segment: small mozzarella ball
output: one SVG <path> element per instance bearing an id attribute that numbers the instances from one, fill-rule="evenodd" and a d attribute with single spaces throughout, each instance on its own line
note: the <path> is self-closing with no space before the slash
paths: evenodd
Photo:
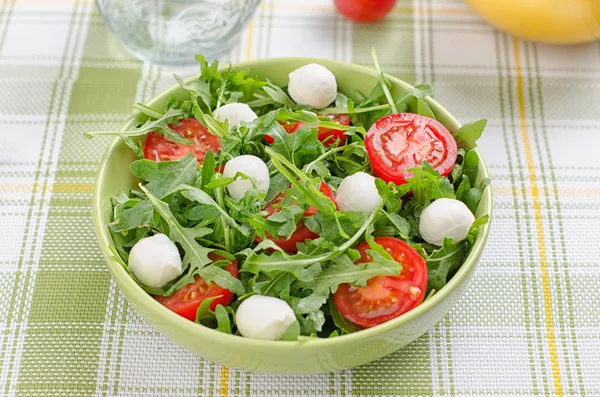
<path id="1" fill-rule="evenodd" d="M 278 340 L 296 319 L 294 312 L 287 302 L 277 298 L 257 295 L 253 295 L 242 302 L 236 312 L 235 318 L 236 324 L 242 336 L 255 339 L 270 340 Z"/>
<path id="2" fill-rule="evenodd" d="M 139 281 L 147 286 L 159 288 L 181 275 L 182 271 L 182 262 L 176 244 L 163 234 L 157 234 L 150 237 L 140 239 L 132 248 L 129 255 L 128 265 L 129 269 Z"/>
<path id="3" fill-rule="evenodd" d="M 303 105 L 307 105 L 315 109 L 321 109 L 327 107 L 336 99 L 337 93 L 337 85 L 335 77 L 332 72 L 322 65 L 312 63 L 301 67 L 290 73 L 289 76 L 288 91 L 292 99 L 297 103 Z"/>
<path id="4" fill-rule="evenodd" d="M 234 177 L 237 172 L 240 172 L 247 176 L 255 179 L 258 192 L 267 193 L 270 183 L 269 171 L 265 163 L 258 157 L 251 155 L 242 155 L 229 160 L 225 165 L 223 175 L 226 177 Z M 238 179 L 226 187 L 231 197 L 236 200 L 243 198 L 246 192 L 253 187 L 251 180 Z"/>
<path id="5" fill-rule="evenodd" d="M 419 231 L 423 239 L 429 243 L 439 246 L 443 246 L 443 241 L 447 237 L 452 239 L 453 243 L 457 243 L 467 238 L 470 227 L 475 220 L 474 216 L 467 206 L 462 202 L 458 200 L 446 198 L 442 198 L 435 201 L 426 207 L 421 214 L 419 227 Z"/>
<path id="6" fill-rule="evenodd" d="M 231 103 L 222 106 L 217 109 L 215 113 L 215 118 L 222 122 L 227 120 L 229 127 L 240 127 L 242 122 L 251 122 L 257 118 L 256 114 L 247 104 L 241 103 Z"/>
<path id="7" fill-rule="evenodd" d="M 360 211 L 368 215 L 372 213 L 380 204 L 382 200 L 375 185 L 375 178 L 364 172 L 358 172 L 345 178 L 339 186 L 336 195 L 336 202 L 339 209 L 343 211 L 348 210 Z"/>

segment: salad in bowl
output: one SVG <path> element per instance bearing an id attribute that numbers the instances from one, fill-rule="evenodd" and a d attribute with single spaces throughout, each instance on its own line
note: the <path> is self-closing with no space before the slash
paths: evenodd
<path id="1" fill-rule="evenodd" d="M 290 72 L 286 84 L 278 85 L 248 70 L 221 68 L 199 56 L 201 75 L 191 80 L 176 79 L 185 95 L 170 95 L 165 108 L 136 104 L 139 122 L 126 130 L 89 132 L 86 136 L 117 135 L 137 157 L 122 173 L 137 177 L 137 187 L 112 195 L 109 227 L 112 254 L 135 283 L 157 302 L 197 327 L 210 327 L 219 332 L 252 339 L 293 341 L 320 338 L 343 338 L 395 320 L 436 296 L 461 268 L 489 215 L 475 216 L 489 179 L 479 177 L 480 159 L 475 146 L 485 127 L 485 119 L 469 123 L 451 133 L 430 108 L 431 86 L 418 85 L 397 96 L 373 53 L 378 80 L 369 92 L 340 92 L 335 74 L 319 63 L 307 63 Z"/>

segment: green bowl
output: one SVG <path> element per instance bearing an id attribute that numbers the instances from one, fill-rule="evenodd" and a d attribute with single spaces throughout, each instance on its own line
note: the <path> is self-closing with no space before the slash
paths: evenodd
<path id="1" fill-rule="evenodd" d="M 222 333 L 189 321 L 165 308 L 139 287 L 117 261 L 109 248 L 114 243 L 106 225 L 111 221 L 111 196 L 136 186 L 137 180 L 128 171 L 129 164 L 135 159 L 134 153 L 117 137 L 111 144 L 101 162 L 97 176 L 93 200 L 93 211 L 97 235 L 110 272 L 118 287 L 126 298 L 148 322 L 177 344 L 207 359 L 232 367 L 253 371 L 275 373 L 320 373 L 350 368 L 376 360 L 397 350 L 413 341 L 428 330 L 444 316 L 463 294 L 473 274 L 485 244 L 489 230 L 489 223 L 481 229 L 479 236 L 465 262 L 449 283 L 432 297 L 413 310 L 395 319 L 378 326 L 355 333 L 329 339 L 307 339 L 293 342 L 256 340 Z M 300 58 L 258 60 L 234 65 L 232 69 L 243 70 L 249 69 L 279 85 L 287 85 L 288 73 L 305 64 L 314 62 L 322 64 L 332 71 L 336 77 L 340 91 L 352 97 L 356 89 L 367 94 L 377 82 L 376 72 L 365 67 L 328 60 Z M 428 102 L 438 119 L 453 133 L 461 126 L 445 109 L 429 97 Z M 176 85 L 153 99 L 147 105 L 159 109 L 166 107 L 168 97 L 173 94 L 184 99 L 188 93 Z M 476 215 L 492 214 L 492 195 L 489 187 L 484 193 Z M 392 76 L 387 76 L 392 85 L 392 94 L 397 98 L 412 86 Z M 122 129 L 129 129 L 142 120 L 142 115 L 136 114 Z M 479 179 L 489 176 L 481 155 L 477 152 L 480 158 Z"/>

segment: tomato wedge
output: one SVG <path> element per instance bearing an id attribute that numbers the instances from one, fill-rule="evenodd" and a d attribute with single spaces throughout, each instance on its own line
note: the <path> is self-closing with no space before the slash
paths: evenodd
<path id="1" fill-rule="evenodd" d="M 199 121 L 193 118 L 186 119 L 181 119 L 177 125 L 170 124 L 169 128 L 178 134 L 186 138 L 193 140 L 194 144 L 188 145 L 172 142 L 156 132 L 150 132 L 147 136 L 144 146 L 144 158 L 155 161 L 174 161 L 185 157 L 188 153 L 193 152 L 200 165 L 209 149 L 215 154 L 220 148 L 220 141 L 218 137 L 210 133 L 206 127 L 199 123 Z"/>
<path id="2" fill-rule="evenodd" d="M 275 239 L 266 232 L 266 237 L 274 242 L 278 246 L 286 252 L 291 253 L 298 253 L 297 243 L 318 238 L 319 236 L 307 228 L 302 220 L 296 225 L 296 229 L 288 239 L 284 238 L 279 238 Z M 266 218 L 277 212 L 281 211 L 281 207 L 279 207 L 285 196 L 285 190 L 275 197 L 264 209 L 267 213 Z M 331 187 L 322 181 L 318 190 L 335 203 L 335 198 Z M 303 213 L 304 218 L 315 215 L 318 210 L 314 207 L 310 206 Z M 259 237 L 255 237 L 257 242 L 261 242 L 263 240 Z"/>
<path id="3" fill-rule="evenodd" d="M 347 137 L 343 130 L 329 129 L 330 128 L 317 127 L 317 138 L 327 146 L 332 144 L 339 139 L 339 146 L 345 143 Z M 350 116 L 346 114 L 339 114 L 335 115 L 325 115 L 335 122 L 342 125 L 349 126 L 350 124 Z M 280 123 L 288 134 L 294 133 L 305 123 L 297 121 L 299 122 L 282 122 Z M 267 135 L 264 135 L 266 142 L 270 144 L 274 143 L 273 138 Z"/>
<path id="4" fill-rule="evenodd" d="M 443 176 L 449 175 L 456 161 L 458 150 L 455 139 L 445 126 L 436 120 L 425 116 L 411 113 L 397 113 L 380 118 L 369 130 L 365 139 L 365 145 L 371 164 L 376 175 L 387 182 L 393 182 L 399 185 L 404 183 L 412 174 L 406 170 L 418 166 L 421 162 L 426 161 Z"/>
<path id="5" fill-rule="evenodd" d="M 404 241 L 391 237 L 379 237 L 374 240 L 379 244 L 397 261 L 401 263 L 403 267 L 400 275 L 396 277 L 390 276 L 377 276 L 367 281 L 367 287 L 358 287 L 347 284 L 341 284 L 333 296 L 333 301 L 336 307 L 343 316 L 350 321 L 364 328 L 369 328 L 383 323 L 397 317 L 419 305 L 424 300 L 427 284 L 427 268 L 424 259 L 409 245 Z M 365 252 L 370 248 L 367 242 L 363 242 L 356 247 L 361 256 L 355 263 L 359 264 L 372 261 L 372 258 Z"/>
<path id="6" fill-rule="evenodd" d="M 173 293 L 173 295 L 167 297 L 163 296 L 154 296 L 157 301 L 172 311 L 192 321 L 195 321 L 197 311 L 202 302 L 208 298 L 217 297 L 210 305 L 210 309 L 214 310 L 216 306 L 220 304 L 224 306 L 232 302 L 233 298 L 233 292 L 221 287 L 214 282 L 208 283 L 197 275 L 194 278 L 195 282 L 187 285 Z M 238 268 L 237 261 L 234 260 L 224 268 L 234 277 L 238 278 Z M 215 261 L 224 259 L 221 257 L 211 255 L 208 256 Z"/>

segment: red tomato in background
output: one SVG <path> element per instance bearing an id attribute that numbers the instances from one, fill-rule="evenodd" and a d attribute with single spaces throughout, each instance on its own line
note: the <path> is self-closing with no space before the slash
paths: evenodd
<path id="1" fill-rule="evenodd" d="M 334 0 L 334 4 L 340 13 L 349 19 L 358 22 L 375 22 L 384 18 L 393 8 L 397 0 Z"/>
<path id="2" fill-rule="evenodd" d="M 402 270 L 399 276 L 378 276 L 368 280 L 366 287 L 357 287 L 346 284 L 341 284 L 333 296 L 333 302 L 340 313 L 348 320 L 364 328 L 376 326 L 397 317 L 419 305 L 425 297 L 428 275 L 425 261 L 413 248 L 404 241 L 391 237 L 376 237 L 375 242 L 380 245 L 391 255 L 393 259 L 402 264 Z M 371 248 L 367 242 L 363 242 L 356 247 L 361 256 L 355 263 L 357 264 L 371 262 L 372 258 L 365 252 Z"/>
<path id="3" fill-rule="evenodd" d="M 197 275 L 193 277 L 195 281 L 176 291 L 170 296 L 154 296 L 157 301 L 172 311 L 192 321 L 195 321 L 197 311 L 202 302 L 208 298 L 217 297 L 210 305 L 210 310 L 214 310 L 216 306 L 220 304 L 225 306 L 232 302 L 234 294 L 230 291 L 221 287 L 214 282 L 208 283 Z M 238 278 L 238 270 L 237 261 L 234 260 L 224 268 L 234 277 Z M 224 259 L 222 257 L 214 256 L 212 254 L 208 256 L 215 261 Z"/>
<path id="4" fill-rule="evenodd" d="M 144 158 L 156 161 L 174 161 L 185 157 L 188 153 L 192 152 L 197 159 L 200 165 L 209 149 L 216 154 L 220 148 L 220 141 L 218 137 L 210 133 L 206 127 L 199 123 L 195 118 L 180 119 L 178 125 L 169 125 L 169 128 L 181 136 L 194 141 L 194 144 L 188 145 L 172 142 L 161 135 L 153 131 L 148 134 L 144 146 Z"/>
<path id="5" fill-rule="evenodd" d="M 282 237 L 275 239 L 267 233 L 266 237 L 274 242 L 278 246 L 286 252 L 291 253 L 297 253 L 298 251 L 296 244 L 308 240 L 312 240 L 318 238 L 318 235 L 307 228 L 301 219 L 296 226 L 296 229 L 288 239 Z M 281 211 L 280 203 L 282 202 L 285 196 L 285 190 L 275 197 L 264 209 L 267 213 L 266 218 L 277 212 Z M 331 200 L 335 205 L 335 198 L 332 189 L 326 183 L 322 181 L 318 190 Z M 314 207 L 311 206 L 303 212 L 303 217 L 307 217 L 315 215 L 318 210 Z M 256 241 L 261 243 L 260 237 L 256 237 Z"/>
<path id="6" fill-rule="evenodd" d="M 345 143 L 347 136 L 345 135 L 343 130 L 338 130 L 320 127 L 317 127 L 317 138 L 327 146 L 328 146 L 334 143 L 339 138 L 339 146 Z M 297 121 L 299 122 L 282 122 L 280 123 L 286 132 L 290 134 L 294 133 L 305 123 Z M 350 124 L 350 116 L 346 114 L 340 114 L 336 115 L 325 115 L 335 122 L 342 125 L 349 126 Z M 264 135 L 266 142 L 270 144 L 274 143 L 274 139 L 268 135 Z"/>
<path id="7" fill-rule="evenodd" d="M 374 173 L 380 178 L 387 182 L 393 182 L 399 185 L 404 184 L 411 174 L 406 170 L 417 166 L 426 161 L 443 176 L 449 175 L 457 159 L 458 149 L 455 139 L 445 126 L 436 120 L 422 115 L 410 113 L 399 113 L 386 116 L 378 120 L 368 131 L 365 140 L 365 145 Z"/>

